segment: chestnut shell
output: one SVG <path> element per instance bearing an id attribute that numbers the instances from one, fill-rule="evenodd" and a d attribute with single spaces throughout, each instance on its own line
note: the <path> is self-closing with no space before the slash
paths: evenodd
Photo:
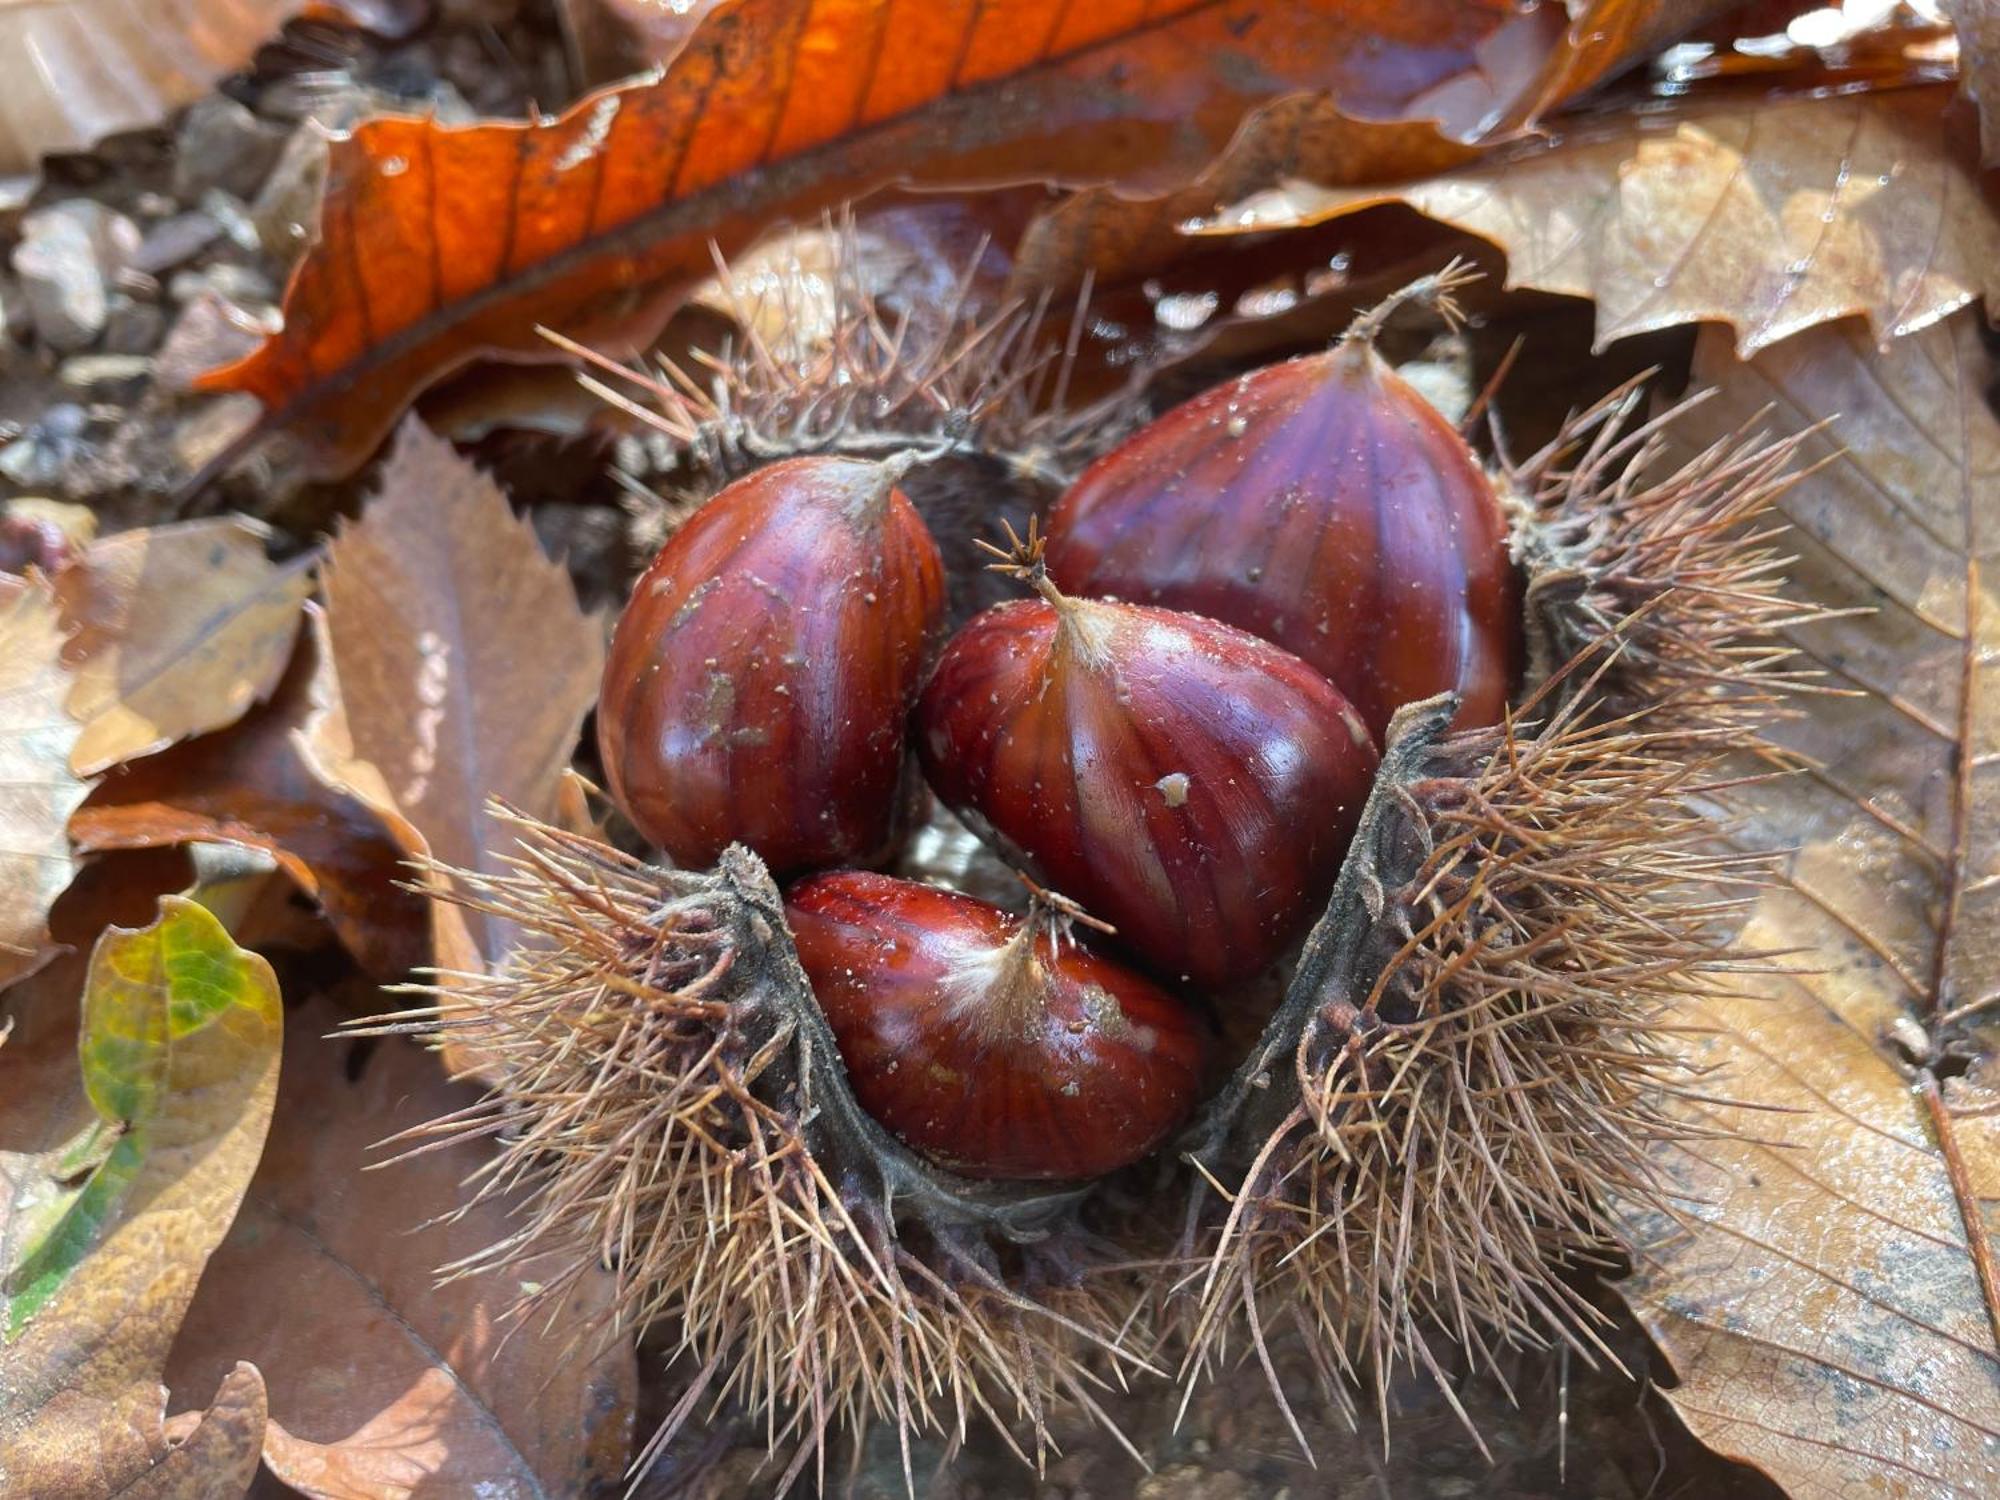
<path id="1" fill-rule="evenodd" d="M 683 866 L 708 865 L 734 840 L 748 844 L 777 872 L 880 858 L 894 837 L 906 790 L 906 723 L 944 617 L 944 577 L 937 545 L 888 468 L 868 462 L 816 455 L 768 465 L 724 488 L 672 536 L 638 582 L 611 640 L 599 703 L 598 740 L 611 793 L 639 830 Z"/>
<path id="2" fill-rule="evenodd" d="M 1371 784 L 1379 755 L 1366 727 L 1336 687 L 1300 659 L 1253 635 L 1207 619 L 1167 609 L 1058 597 L 1004 604 L 980 615 L 949 642 L 919 705 L 918 750 L 931 785 L 948 806 L 994 834 L 1046 882 L 1116 927 L 1119 945 L 1161 976 L 1212 987 L 1251 977 L 1275 959 L 1329 891 Z"/>
<path id="3" fill-rule="evenodd" d="M 1045 555 L 1050 576 L 1066 591 L 1188 610 L 1224 621 L 1285 647 L 1336 682 L 1379 738 L 1396 708 L 1452 690 L 1460 695 L 1459 728 L 1499 722 L 1520 669 L 1520 585 L 1509 559 L 1508 528 L 1492 484 L 1457 431 L 1361 339 L 1322 353 L 1259 369 L 1176 407 L 1092 464 L 1053 508 Z"/>
<path id="4" fill-rule="evenodd" d="M 1043 917 L 1024 918 L 966 895 L 868 872 L 836 871 L 809 878 L 792 889 L 785 908 L 802 963 L 846 1064 L 850 1085 L 863 1108 L 913 1149 L 964 1177 L 1075 1181 L 1099 1176 L 1142 1158 L 1188 1116 L 1199 1095 L 1208 1042 L 1205 1024 L 1192 1007 L 1131 970 L 1052 932 Z"/>

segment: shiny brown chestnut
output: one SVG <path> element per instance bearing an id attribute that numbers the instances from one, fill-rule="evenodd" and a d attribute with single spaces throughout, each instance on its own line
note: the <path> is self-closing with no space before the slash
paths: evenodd
<path id="1" fill-rule="evenodd" d="M 923 521 L 896 483 L 905 466 L 814 455 L 769 465 L 727 486 L 678 529 L 642 576 L 613 634 L 598 704 L 598 739 L 611 794 L 639 830 L 683 866 L 707 865 L 732 841 L 747 843 L 777 872 L 878 858 L 893 839 L 905 787 L 907 719 L 942 623 L 945 593 L 941 556 Z"/>
<path id="2" fill-rule="evenodd" d="M 786 916 L 816 997 L 833 1031 L 857 1100 L 874 1118 L 916 1151 L 962 1176 L 1030 1180 L 1078 1180 L 1096 1177 L 1140 1159 L 1187 1117 L 1198 1097 L 1207 1047 L 1205 1024 L 1190 1006 L 1129 969 L 1074 943 L 1062 908 L 1040 897 L 1026 919 L 971 897 L 890 876 L 837 870 L 810 878 L 791 889 Z"/>
<path id="3" fill-rule="evenodd" d="M 1457 431 L 1377 354 L 1371 337 L 1376 320 L 1367 319 L 1329 352 L 1259 369 L 1173 409 L 1093 463 L 1051 511 L 1047 548 L 1049 574 L 1067 591 L 1189 610 L 1245 629 L 1293 652 L 1336 682 L 1379 738 L 1396 708 L 1449 690 L 1460 694 L 1459 727 L 1498 723 L 1520 669 L 1520 605 L 1504 516 L 1492 484 Z"/>
<path id="4" fill-rule="evenodd" d="M 1021 857 L 1044 879 L 1117 927 L 1121 944 L 1160 975 L 1214 986 L 1249 977 L 1274 960 L 1328 892 L 1370 786 L 1379 756 L 1367 728 L 1339 690 L 1301 659 L 1241 630 L 1195 615 L 1151 607 L 1066 596 L 1034 564 L 1032 539 L 1018 567 L 1043 597 L 1000 605 L 975 618 L 949 642 L 919 704 L 918 750 L 929 782 L 944 802 Z"/>

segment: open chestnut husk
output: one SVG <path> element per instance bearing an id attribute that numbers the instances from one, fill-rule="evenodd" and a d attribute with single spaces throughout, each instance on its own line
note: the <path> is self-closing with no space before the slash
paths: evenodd
<path id="1" fill-rule="evenodd" d="M 793 1454 L 778 1488 L 873 1421 L 952 1444 L 983 1414 L 1040 1461 L 1062 1415 L 1102 1416 L 1099 1380 L 1166 1369 L 1191 1382 L 1277 1337 L 1303 1339 L 1338 1401 L 1351 1385 L 1383 1394 L 1412 1367 L 1442 1381 L 1457 1356 L 1490 1366 L 1507 1347 L 1594 1346 L 1572 1269 L 1618 1244 L 1617 1204 L 1672 1210 L 1649 1153 L 1690 1133 L 1670 1104 L 1677 1087 L 1701 1087 L 1656 1040 L 1688 998 L 1741 977 L 1714 931 L 1733 857 L 1717 851 L 1714 802 L 1790 681 L 1772 629 L 1799 617 L 1758 519 L 1787 482 L 1791 447 L 1746 441 L 1667 468 L 1645 434 L 1621 436 L 1631 392 L 1579 417 L 1548 451 L 1496 473 L 1517 518 L 1529 676 L 1501 724 L 1455 732 L 1456 701 L 1442 694 L 1393 715 L 1331 893 L 1282 976 L 1284 999 L 1248 1051 L 1139 1168 L 1085 1181 L 977 1178 L 915 1151 L 864 1107 L 772 880 L 747 849 L 725 849 L 712 871 L 662 869 L 588 835 L 525 820 L 520 864 L 460 876 L 458 898 L 496 909 L 531 935 L 490 974 L 454 980 L 425 1014 L 399 1020 L 492 1057 L 488 1100 L 438 1129 L 497 1141 L 500 1160 L 478 1192 L 529 1191 L 521 1231 L 480 1261 L 513 1272 L 535 1254 L 538 1302 L 609 1265 L 622 1317 L 675 1328 L 688 1382 L 673 1422 L 701 1424 L 727 1394 Z M 982 666 L 1022 682 L 1061 624 L 1045 597 L 1004 607 L 1043 618 Z M 1135 790 L 1165 805 L 1184 790 L 1164 764 Z M 1182 944 L 1238 939 L 1207 907 Z M 960 693 L 937 709 L 976 724 L 997 705 Z M 1001 719 L 1059 709 L 1049 698 L 1003 699 Z M 781 379 L 748 360 L 721 370 L 725 384 Z M 1170 983 L 1128 920 L 1116 941 Z M 1089 599 L 1114 620 L 1168 613 Z M 754 458 L 784 437 L 771 423 L 757 430 Z"/>
<path id="2" fill-rule="evenodd" d="M 929 784 L 949 807 L 992 832 L 1046 880 L 1119 929 L 1120 942 L 1138 961 L 1172 981 L 1214 987 L 1252 977 L 1279 956 L 1329 890 L 1374 774 L 1378 752 L 1368 731 L 1341 693 L 1315 669 L 1266 641 L 1198 615 L 1064 595 L 1045 575 L 1034 538 L 1007 555 L 1042 597 L 996 605 L 951 639 L 919 703 L 918 749 Z"/>
<path id="3" fill-rule="evenodd" d="M 1495 488 L 1467 442 L 1435 408 L 1391 369 L 1374 347 L 1380 313 L 1352 326 L 1331 350 L 1256 369 L 1172 409 L 1092 463 L 1049 513 L 1046 556 L 1049 575 L 1066 591 L 1196 612 L 1284 646 L 1335 682 L 1379 739 L 1396 708 L 1447 692 L 1457 695 L 1459 728 L 1498 722 L 1520 673 L 1521 599 L 1509 548 L 1509 525 Z"/>
<path id="4" fill-rule="evenodd" d="M 867 872 L 835 871 L 803 880 L 787 894 L 786 918 L 814 993 L 836 1037 L 857 1100 L 903 1142 L 952 1171 L 979 1178 L 1083 1180 L 1104 1176 L 1145 1156 L 1192 1112 L 1203 1078 L 1208 1029 L 1195 1008 L 1122 965 L 1081 946 L 1068 930 L 1076 915 L 1056 898 L 1039 894 L 1026 918 L 953 891 Z"/>
<path id="5" fill-rule="evenodd" d="M 707 866 L 732 842 L 744 842 L 778 871 L 875 860 L 887 852 L 906 806 L 904 718 L 921 684 L 944 613 L 943 569 L 936 543 L 897 482 L 908 464 L 813 455 L 773 464 L 728 485 L 674 533 L 639 580 L 612 636 L 598 708 L 598 744 L 612 795 L 642 834 L 684 866 Z"/>

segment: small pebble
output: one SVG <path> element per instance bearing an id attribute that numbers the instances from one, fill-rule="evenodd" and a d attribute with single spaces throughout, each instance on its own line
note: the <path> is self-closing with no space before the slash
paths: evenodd
<path id="1" fill-rule="evenodd" d="M 109 309 L 109 286 L 114 277 L 130 264 L 142 241 L 137 226 L 129 219 L 90 199 L 60 201 L 26 216 L 11 258 L 30 320 L 42 343 L 62 353 L 87 348 L 102 331 Z"/>
<path id="2" fill-rule="evenodd" d="M 177 214 L 158 223 L 147 232 L 133 260 L 134 268 L 155 276 L 171 271 L 191 260 L 212 244 L 222 233 L 221 225 L 209 214 L 196 210 Z"/>
<path id="3" fill-rule="evenodd" d="M 244 200 L 254 196 L 277 162 L 288 135 L 284 127 L 261 120 L 242 104 L 225 95 L 212 94 L 196 102 L 184 115 L 175 142 L 173 189 L 182 201 L 192 201 L 210 188 L 220 188 Z"/>

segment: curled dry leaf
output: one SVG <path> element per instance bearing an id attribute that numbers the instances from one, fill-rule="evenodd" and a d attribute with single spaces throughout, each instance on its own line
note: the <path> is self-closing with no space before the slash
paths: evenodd
<path id="1" fill-rule="evenodd" d="M 1532 119 L 1558 104 L 1574 99 L 1635 61 L 1652 56 L 1669 43 L 1740 6 L 1737 0 L 1564 0 L 1571 19 L 1565 46 L 1554 51 L 1542 71 L 1539 86 L 1522 111 L 1524 119 Z"/>
<path id="2" fill-rule="evenodd" d="M 1326 97 L 1302 95 L 1281 100 L 1251 115 L 1220 157 L 1186 186 L 1164 195 L 1140 197 L 1105 186 L 1075 192 L 1030 224 L 1015 251 L 1013 289 L 1021 294 L 1077 288 L 1086 276 L 1099 285 L 1124 282 L 1170 265 L 1190 249 L 1181 228 L 1276 182 L 1303 177 L 1319 183 L 1351 183 L 1430 175 L 1475 159 L 1479 149 L 1452 139 L 1427 120 L 1370 121 L 1352 118 Z"/>
<path id="3" fill-rule="evenodd" d="M 1457 133 L 1474 132 L 1534 79 L 1550 48 L 1564 44 L 1564 17 L 1549 5 L 1511 16 L 1508 8 L 1430 0 L 1310 0 L 1282 7 L 1245 0 L 1167 0 L 1147 7 L 1038 0 L 997 8 L 980 0 L 816 5 L 804 0 L 735 0 L 709 11 L 660 77 L 596 93 L 553 121 L 453 129 L 415 118 L 376 117 L 334 145 L 318 240 L 286 290 L 284 331 L 204 385 L 255 394 L 317 472 L 345 472 L 366 456 L 416 391 L 480 353 L 549 357 L 532 330 L 541 323 L 588 343 L 642 341 L 712 263 L 713 247 L 734 254 L 775 218 L 799 220 L 897 181 L 921 188 L 1020 182 L 1111 184 L 1155 194 L 1185 183 L 1230 139 L 1248 109 L 1297 92 L 1325 92 L 1348 112 L 1373 119 L 1442 114 Z"/>
<path id="4" fill-rule="evenodd" d="M 544 555 L 527 520 L 514 517 L 499 487 L 413 418 L 403 428 L 380 478 L 379 494 L 329 547 L 326 574 L 328 641 L 344 699 L 352 756 L 379 769 L 394 807 L 422 835 L 423 853 L 460 868 L 489 869 L 512 838 L 496 829 L 485 799 L 496 796 L 539 815 L 551 814 L 584 717 L 596 697 L 604 653 L 604 627 L 580 611 L 567 571 Z M 486 918 L 472 916 L 472 939 L 489 959 L 505 941 Z"/>
<path id="5" fill-rule="evenodd" d="M 1692 420 L 1714 439 L 1772 406 L 1788 428 L 1840 414 L 1836 429 L 1809 440 L 1826 464 L 1784 501 L 1799 593 L 1850 615 L 1797 629 L 1796 647 L 1844 696 L 1812 697 L 1783 734 L 1808 769 L 1752 789 L 1751 842 L 1787 853 L 1778 885 L 1760 900 L 1738 942 L 1745 950 L 1791 950 L 1790 972 L 1691 1008 L 1688 1059 L 1721 1072 L 1712 1089 L 1750 1108 L 1715 1106 L 1709 1123 L 1737 1129 L 1669 1163 L 1685 1193 L 1686 1223 L 1634 1223 L 1637 1271 L 1624 1294 L 1669 1355 L 1680 1382 L 1668 1396 L 1704 1442 L 1763 1467 L 1797 1499 L 1874 1494 L 1975 1497 L 2000 1493 L 2000 1313 L 1991 1239 L 2000 1218 L 2000 1113 L 1993 1056 L 2000 969 L 2000 613 L 1984 574 L 2000 552 L 2000 428 L 1984 397 L 1993 372 L 1971 312 L 1881 350 L 1852 323 L 1789 340 L 1739 366 L 1719 330 L 1703 334 L 1694 375 L 1721 390 Z"/>
<path id="6" fill-rule="evenodd" d="M 411 875 L 401 862 L 422 848 L 422 840 L 397 813 L 369 766 L 354 764 L 338 685 L 332 674 L 322 614 L 308 604 L 309 628 L 271 699 L 231 728 L 133 762 L 105 780 L 70 818 L 70 834 L 80 852 L 153 848 L 210 840 L 267 850 L 303 892 L 318 901 L 342 942 L 371 973 L 390 978 L 432 959 L 424 899 L 401 886 Z"/>
<path id="7" fill-rule="evenodd" d="M 85 0 L 0 0 L 0 94 L 8 103 L 0 118 L 0 208 L 25 200 L 41 158 L 53 153 L 84 150 L 113 133 L 152 125 L 205 92 L 221 77 L 243 67 L 305 0 Z"/>
<path id="8" fill-rule="evenodd" d="M 628 1460 L 636 1370 L 629 1340 L 594 1348 L 609 1276 L 585 1276 L 567 1288 L 556 1322 L 508 1323 L 501 1315 L 522 1289 L 516 1279 L 480 1274 L 436 1284 L 434 1271 L 513 1232 L 506 1203 L 491 1199 L 444 1223 L 462 1202 L 461 1184 L 487 1157 L 479 1143 L 462 1143 L 383 1166 L 373 1147 L 385 1134 L 455 1112 L 475 1095 L 446 1081 L 434 1060 L 408 1040 L 327 1038 L 340 1012 L 322 999 L 293 1013 L 277 1121 L 235 1227 L 216 1253 L 167 1367 L 175 1391 L 207 1389 L 235 1358 L 250 1358 L 269 1373 L 272 1424 L 265 1440 L 265 1462 L 278 1477 L 306 1496 L 398 1500 L 411 1495 L 567 1496 L 613 1492 Z"/>
<path id="9" fill-rule="evenodd" d="M 48 1130 L 5 1142 L 0 1165 L 0 1492 L 70 1497 L 234 1495 L 248 1487 L 262 1433 L 264 1390 L 256 1369 L 232 1365 L 213 1383 L 217 1400 L 176 1446 L 162 1420 L 162 1369 L 203 1268 L 229 1228 L 263 1147 L 279 1073 L 281 1008 L 275 979 L 263 959 L 237 948 L 215 918 L 195 902 L 167 895 L 150 927 L 106 930 L 93 954 L 83 996 L 79 1056 L 87 1109 L 50 1108 L 39 1117 Z M 0 1098 L 22 1086 L 55 1096 L 47 1055 L 10 1049 L 0 1056 Z"/>
<path id="10" fill-rule="evenodd" d="M 1579 128 L 1573 136 L 1416 182 L 1385 188 L 1341 188 L 1299 181 L 1250 197 L 1222 213 L 1202 233 L 1260 232 L 1316 224 L 1377 205 L 1399 203 L 1494 242 L 1507 254 L 1507 284 L 1593 299 L 1599 348 L 1632 334 L 1701 321 L 1728 323 L 1744 356 L 1816 324 L 1860 314 L 1882 338 L 1918 331 L 1983 294 L 2000 291 L 2000 232 L 1975 175 L 1952 147 L 1948 89 L 1932 87 L 1707 109 L 1686 114 L 1633 114 Z"/>
<path id="11" fill-rule="evenodd" d="M 274 690 L 292 653 L 302 608 L 312 586 L 308 558 L 275 564 L 265 555 L 269 531 L 246 518 L 220 518 L 125 531 L 93 543 L 77 564 L 63 570 L 56 582 L 66 621 L 76 631 L 66 655 L 77 673 L 68 708 L 85 725 L 71 757 L 78 774 L 88 775 L 234 722 Z"/>
<path id="12" fill-rule="evenodd" d="M 1157 272 L 1188 252 L 1181 227 L 1281 182 L 1301 179 L 1323 186 L 1416 179 L 1468 163 L 1482 153 L 1463 133 L 1442 128 L 1437 118 L 1503 105 L 1500 115 L 1481 119 L 1480 139 L 1505 135 L 1728 7 L 1714 0 L 1676 4 L 1649 0 L 1576 0 L 1567 36 L 1557 44 L 1548 32 L 1555 8 L 1542 12 L 1533 28 L 1503 29 L 1482 48 L 1481 67 L 1433 91 L 1409 119 L 1367 119 L 1344 113 L 1334 98 L 1297 94 L 1250 113 L 1219 157 L 1185 185 L 1163 195 L 1140 195 L 1111 185 L 1074 192 L 1030 226 L 1014 253 L 1016 290 L 1073 289 L 1088 275 L 1100 286 Z M 1502 85 L 1501 79 L 1526 71 L 1534 82 Z"/>
<path id="13" fill-rule="evenodd" d="M 75 869 L 64 828 L 70 814 L 88 792 L 88 784 L 70 771 L 70 756 L 79 728 L 63 708 L 73 680 L 61 660 L 64 637 L 55 600 L 41 584 L 0 574 L 0 987 L 34 970 L 50 955 L 46 921 L 49 906 L 68 884 Z"/>

